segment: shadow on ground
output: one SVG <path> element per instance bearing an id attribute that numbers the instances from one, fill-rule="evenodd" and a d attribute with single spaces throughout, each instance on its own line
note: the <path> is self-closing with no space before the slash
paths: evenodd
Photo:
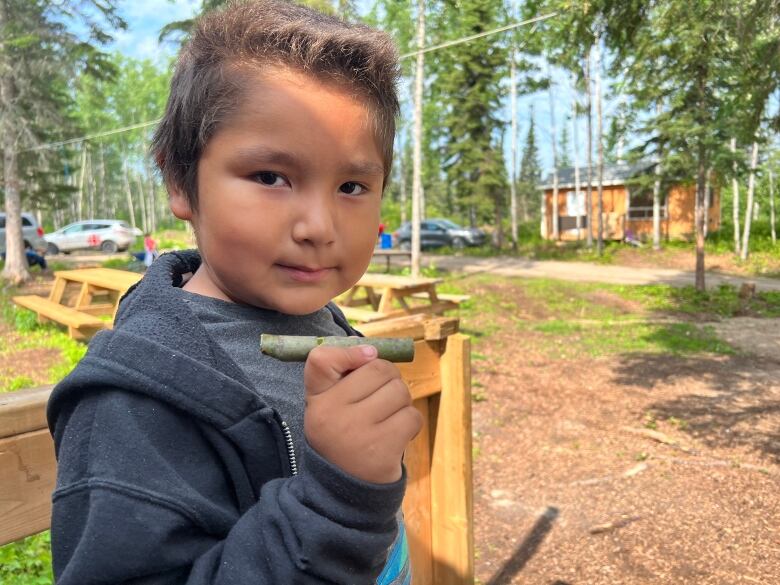
<path id="1" fill-rule="evenodd" d="M 653 390 L 661 386 L 672 385 L 678 389 L 674 397 L 656 401 L 648 408 L 660 419 L 674 419 L 679 429 L 711 447 L 746 447 L 780 463 L 780 361 L 774 362 L 773 367 L 767 368 L 767 360 L 762 360 L 760 364 L 753 357 L 741 355 L 688 357 L 653 354 L 631 354 L 622 356 L 614 369 L 615 383 Z"/>
<path id="2" fill-rule="evenodd" d="M 553 525 L 559 514 L 559 510 L 554 507 L 548 507 L 538 519 L 531 530 L 503 566 L 490 580 L 486 585 L 508 585 L 535 554 L 547 535 L 552 530 Z"/>

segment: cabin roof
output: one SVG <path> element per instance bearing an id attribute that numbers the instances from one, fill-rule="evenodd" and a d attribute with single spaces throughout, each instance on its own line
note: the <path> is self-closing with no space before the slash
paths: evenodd
<path id="1" fill-rule="evenodd" d="M 610 186 L 623 185 L 631 178 L 644 173 L 654 165 L 652 161 L 640 161 L 632 164 L 625 163 L 605 164 L 603 172 L 603 186 Z M 558 169 L 558 188 L 575 188 L 575 167 L 566 167 Z M 580 188 L 587 188 L 587 166 L 579 167 Z M 553 189 L 553 174 L 549 173 L 539 188 L 545 190 Z M 591 186 L 596 187 L 598 183 L 598 171 L 597 166 L 593 164 L 591 172 Z"/>

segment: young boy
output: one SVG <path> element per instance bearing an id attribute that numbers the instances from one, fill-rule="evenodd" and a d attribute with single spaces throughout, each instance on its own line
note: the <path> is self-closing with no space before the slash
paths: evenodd
<path id="1" fill-rule="evenodd" d="M 54 391 L 47 411 L 58 455 L 58 481 L 53 497 L 52 542 L 54 572 L 58 585 L 117 584 L 360 584 L 409 582 L 408 554 L 399 509 L 404 492 L 403 451 L 422 424 L 396 366 L 377 358 L 373 348 L 317 348 L 304 364 L 278 362 L 259 353 L 259 334 L 351 335 L 355 333 L 329 300 L 354 285 L 368 265 L 376 238 L 382 192 L 390 170 L 397 101 L 394 85 L 398 67 L 392 44 L 384 34 L 277 0 L 232 5 L 201 20 L 178 61 L 165 114 L 154 139 L 153 152 L 168 188 L 172 213 L 193 224 L 199 251 L 164 254 L 122 301 L 113 330 L 96 335 L 83 362 Z"/>

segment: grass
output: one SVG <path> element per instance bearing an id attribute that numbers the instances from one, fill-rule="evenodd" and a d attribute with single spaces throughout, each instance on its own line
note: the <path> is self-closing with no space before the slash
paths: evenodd
<path id="1" fill-rule="evenodd" d="M 11 290 L 5 290 L 0 295 L 2 306 L 2 318 L 21 334 L 20 339 L 12 345 L 5 338 L 0 340 L 0 353 L 11 352 L 24 349 L 56 349 L 60 351 L 60 360 L 50 367 L 47 373 L 48 382 L 53 383 L 65 377 L 85 354 L 87 345 L 72 340 L 67 334 L 51 325 L 39 325 L 35 313 L 24 309 L 17 308 L 10 302 Z M 0 582 L 4 585 L 48 585 L 52 583 L 50 536 L 49 530 L 16 542 L 0 547 Z M 17 376 L 6 380 L 0 379 L 0 392 L 11 392 L 33 385 L 33 380 L 24 376 Z"/>
<path id="2" fill-rule="evenodd" d="M 0 582 L 4 585 L 50 585 L 53 581 L 51 562 L 50 535 L 49 530 L 16 542 L 0 547 Z"/>
<path id="3" fill-rule="evenodd" d="M 741 299 L 736 288 L 726 285 L 700 294 L 693 287 L 677 288 L 665 285 L 612 285 L 570 282 L 547 279 L 502 278 L 489 275 L 478 275 L 450 282 L 459 293 L 472 293 L 472 300 L 461 308 L 462 330 L 483 340 L 498 332 L 501 327 L 513 326 L 517 331 L 530 333 L 531 343 L 551 359 L 597 357 L 628 353 L 657 353 L 673 355 L 714 354 L 734 354 L 736 349 L 717 337 L 715 329 L 702 321 L 746 315 L 758 317 L 780 317 L 780 292 L 759 293 L 751 299 Z"/>
<path id="4" fill-rule="evenodd" d="M 610 355 L 629 353 L 660 353 L 674 355 L 686 355 L 702 353 L 725 354 L 735 354 L 734 348 L 717 337 L 712 327 L 683 323 L 660 324 L 636 322 L 631 323 L 608 321 L 585 325 L 563 321 L 548 321 L 533 325 L 530 329 L 543 333 L 550 338 L 545 346 L 546 352 L 552 357 L 602 357 Z M 561 338 L 565 338 L 565 345 L 558 344 Z"/>

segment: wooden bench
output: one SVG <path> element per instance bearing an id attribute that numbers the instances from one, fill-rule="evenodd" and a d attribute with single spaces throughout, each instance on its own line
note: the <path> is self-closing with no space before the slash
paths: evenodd
<path id="1" fill-rule="evenodd" d="M 423 415 L 423 429 L 406 449 L 407 490 L 403 508 L 408 535 L 413 574 L 412 582 L 416 585 L 474 585 L 474 560 L 472 506 L 470 343 L 468 337 L 457 333 L 458 320 L 442 317 L 413 316 L 372 323 L 362 327 L 364 333 L 373 336 L 409 336 L 415 339 L 415 361 L 398 366 L 410 389 L 416 407 Z M 0 545 L 43 531 L 50 526 L 51 494 L 55 484 L 56 466 L 52 441 L 46 424 L 45 409 L 51 387 L 0 394 Z"/>
<path id="2" fill-rule="evenodd" d="M 69 335 L 74 338 L 87 338 L 99 330 L 111 325 L 107 322 L 92 314 L 75 309 L 47 299 L 37 295 L 22 295 L 12 297 L 13 302 L 22 307 L 32 310 L 38 314 L 39 321 L 50 320 L 63 324 L 68 327 Z"/>
<path id="3" fill-rule="evenodd" d="M 368 323 L 407 316 L 420 315 L 438 315 L 449 310 L 454 310 L 459 307 L 455 302 L 447 300 L 442 300 L 435 303 L 385 312 L 376 311 L 354 307 L 338 305 L 341 310 L 348 319 L 361 323 Z"/>
<path id="4" fill-rule="evenodd" d="M 458 294 L 442 293 L 437 292 L 437 299 L 444 301 L 450 301 L 459 304 L 466 301 L 470 300 L 471 295 L 462 294 Z M 427 293 L 415 293 L 410 296 L 418 299 L 427 299 L 429 298 Z"/>

